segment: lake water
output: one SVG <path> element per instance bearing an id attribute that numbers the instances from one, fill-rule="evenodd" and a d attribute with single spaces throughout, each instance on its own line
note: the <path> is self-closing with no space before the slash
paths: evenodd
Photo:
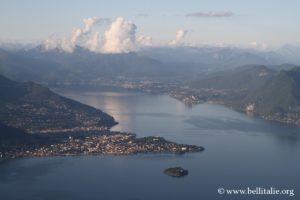
<path id="1" fill-rule="evenodd" d="M 15 199 L 42 200 L 96 199 L 103 200 L 201 200 L 228 199 L 300 199 L 300 128 L 266 121 L 239 113 L 219 105 L 203 104 L 195 106 L 191 108 L 165 95 L 150 95 L 138 93 L 86 92 L 58 91 L 66 96 L 101 109 L 115 117 L 119 124 L 111 130 L 125 131 L 136 133 L 139 137 L 151 135 L 157 135 L 176 142 L 200 145 L 206 148 L 204 152 L 180 155 L 164 154 L 145 154 L 129 156 L 89 156 L 17 159 L 0 163 L 0 199 L 7 200 Z M 256 187 L 294 190 L 294 196 L 284 195 L 236 195 L 218 194 L 218 188 L 233 189 L 243 189 L 249 187 L 255 189 Z M 171 166 L 180 166 L 189 170 L 189 175 L 182 178 L 174 178 L 166 176 L 162 171 Z"/>

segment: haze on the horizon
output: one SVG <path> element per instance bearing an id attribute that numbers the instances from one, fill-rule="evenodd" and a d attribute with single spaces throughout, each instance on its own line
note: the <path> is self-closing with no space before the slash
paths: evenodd
<path id="1" fill-rule="evenodd" d="M 126 52 L 144 46 L 185 45 L 215 45 L 219 46 L 234 45 L 264 49 L 281 46 L 287 44 L 299 44 L 300 26 L 298 26 L 300 1 L 294 0 L 285 1 L 275 0 L 246 0 L 242 1 L 236 0 L 197 0 L 175 1 L 168 0 L 162 1 L 155 0 L 151 1 L 132 0 L 128 1 L 121 1 L 113 0 L 109 1 L 95 0 L 82 1 L 62 0 L 47 1 L 43 0 L 29 0 L 25 1 L 9 0 L 2 0 L 0 8 L 0 42 L 22 41 L 24 42 L 47 41 L 50 48 L 59 45 L 69 52 L 78 44 L 82 44 L 93 51 L 112 52 Z"/>

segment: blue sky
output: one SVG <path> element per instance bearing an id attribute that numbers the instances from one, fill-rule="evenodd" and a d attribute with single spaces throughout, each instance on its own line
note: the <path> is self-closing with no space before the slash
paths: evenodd
<path id="1" fill-rule="evenodd" d="M 107 1 L 97 0 L 28 0 L 24 1 L 18 0 L 1 0 L 0 11 L 0 41 L 13 40 L 30 41 L 39 40 L 43 40 L 51 35 L 55 34 L 61 37 L 68 37 L 74 28 L 82 26 L 82 19 L 87 17 L 98 16 L 113 19 L 120 16 L 135 23 L 137 27 L 137 34 L 141 34 L 152 37 L 155 41 L 162 42 L 173 40 L 177 29 L 189 30 L 184 40 L 186 43 L 209 44 L 223 43 L 232 44 L 248 44 L 252 42 L 265 43 L 271 46 L 278 46 L 286 44 L 300 44 L 300 0 L 294 0 L 187 0 L 183 1 L 165 0 L 153 0 L 149 1 L 141 0 L 111 0 Z M 209 12 L 231 12 L 233 16 L 221 17 L 186 17 L 187 14 L 200 12 L 204 13 Z M 107 27 L 100 27 L 99 30 L 104 31 Z"/>

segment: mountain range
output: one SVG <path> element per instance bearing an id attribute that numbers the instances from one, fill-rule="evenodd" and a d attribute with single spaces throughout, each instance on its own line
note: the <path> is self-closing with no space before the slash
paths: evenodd
<path id="1" fill-rule="evenodd" d="M 156 47 L 141 49 L 137 52 L 114 54 L 97 54 L 90 51 L 79 46 L 76 47 L 73 53 L 68 53 L 59 49 L 45 50 L 42 45 L 28 49 L 0 50 L 0 73 L 14 80 L 24 81 L 29 80 L 50 85 L 60 83 L 65 84 L 94 82 L 95 83 L 103 78 L 127 77 L 128 78 L 139 79 L 145 77 L 148 79 L 161 79 L 178 78 L 189 79 L 199 76 L 235 68 L 239 66 L 251 64 L 256 64 L 268 66 L 278 66 L 284 63 L 300 64 L 300 60 L 296 59 L 300 52 L 297 48 L 287 47 L 277 51 L 257 51 L 249 49 L 222 47 Z"/>
<path id="2" fill-rule="evenodd" d="M 17 50 L 0 50 L 0 73 L 14 80 L 23 81 L 33 81 L 51 86 L 63 86 L 75 84 L 79 85 L 104 84 L 110 85 L 115 83 L 117 78 L 123 78 L 119 85 L 126 84 L 128 80 L 137 80 L 142 79 L 147 81 L 156 79 L 165 80 L 175 79 L 178 86 L 188 83 L 188 87 L 193 90 L 208 88 L 227 91 L 227 95 L 224 101 L 240 110 L 245 110 L 246 105 L 255 105 L 254 113 L 269 117 L 281 114 L 281 119 L 287 119 L 292 116 L 294 122 L 297 117 L 299 100 L 298 91 L 298 62 L 299 48 L 292 46 L 286 46 L 276 51 L 257 51 L 248 49 L 208 47 L 154 47 L 141 50 L 137 52 L 116 54 L 97 54 L 78 46 L 73 53 L 68 53 L 58 49 L 47 51 L 41 46 L 33 48 Z M 32 125 L 27 110 L 35 111 L 29 114 L 42 122 L 46 118 L 53 126 L 54 122 L 58 128 L 85 127 L 87 120 L 89 125 L 103 124 L 108 127 L 114 124 L 113 119 L 107 115 L 84 105 L 80 105 L 71 100 L 58 96 L 45 87 L 31 82 L 23 83 L 17 83 L 1 77 L 1 92 L 9 94 L 1 97 L 0 101 L 2 101 L 1 112 L 6 114 L 0 121 L 4 121 L 6 124 L 21 128 L 31 132 L 40 131 L 42 126 L 34 125 L 35 130 L 31 130 Z M 97 113 L 102 116 L 101 120 L 92 121 Z M 45 112 L 45 118 L 37 115 L 41 112 Z M 60 119 L 66 119 L 67 114 L 69 120 L 60 123 Z M 19 118 L 14 118 L 14 114 L 18 114 Z M 44 128 L 48 128 L 47 124 L 42 124 Z M 182 79 L 178 83 L 177 78 Z M 14 88 L 9 90 L 5 88 Z"/>

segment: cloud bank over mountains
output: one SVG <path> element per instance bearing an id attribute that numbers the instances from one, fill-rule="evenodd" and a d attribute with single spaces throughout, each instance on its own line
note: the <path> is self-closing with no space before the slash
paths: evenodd
<path id="1" fill-rule="evenodd" d="M 85 39 L 87 43 L 93 50 L 93 47 L 97 46 L 95 42 L 100 42 L 94 38 L 98 35 L 100 35 L 96 33 L 92 36 L 90 36 L 93 26 L 97 24 L 105 23 L 109 23 L 110 20 L 106 18 L 95 17 L 91 17 L 89 18 L 83 19 L 84 27 L 82 28 L 77 28 L 73 30 L 70 37 L 68 38 L 62 38 L 62 39 L 51 37 L 46 40 L 45 39 L 44 46 L 46 50 L 56 49 L 55 48 L 61 49 L 65 51 L 70 53 L 74 51 L 75 46 L 79 43 L 82 43 Z"/>
<path id="2" fill-rule="evenodd" d="M 96 53 L 126 53 L 138 50 L 140 48 L 148 46 L 155 46 L 152 37 L 148 36 L 141 35 L 137 35 L 137 26 L 131 21 L 126 20 L 120 16 L 113 21 L 106 18 L 94 17 L 83 19 L 84 26 L 81 28 L 75 28 L 69 37 L 61 38 L 57 38 L 51 37 L 44 41 L 43 45 L 46 50 L 56 49 L 60 49 L 66 52 L 71 53 L 73 52 L 76 46 L 80 46 L 89 50 Z M 189 32 L 186 30 L 180 29 L 176 31 L 175 39 L 162 45 L 164 46 L 180 44 L 187 34 Z M 102 34 L 99 32 L 93 32 L 93 27 L 97 25 L 102 25 L 105 24 L 110 24 L 106 31 Z"/>
<path id="3" fill-rule="evenodd" d="M 152 37 L 139 34 L 137 25 L 133 22 L 120 17 L 113 20 L 107 18 L 96 17 L 92 17 L 83 19 L 83 26 L 81 27 L 74 28 L 69 37 L 60 38 L 54 37 L 50 37 L 43 42 L 43 46 L 45 50 L 58 49 L 72 54 L 77 45 L 95 53 L 105 53 L 109 54 L 122 53 L 127 53 L 137 51 L 146 47 L 170 47 L 170 48 L 182 46 L 200 46 L 196 44 L 186 43 L 184 41 L 188 34 L 192 33 L 194 31 L 183 29 L 178 29 L 173 37 L 174 38 L 164 42 L 156 42 Z M 260 50 L 267 50 L 268 46 L 266 43 L 254 41 L 252 41 L 247 44 L 238 46 L 234 46 L 221 42 L 214 45 L 221 48 L 228 47 L 246 48 Z M 201 12 L 189 14 L 185 16 L 198 17 L 228 17 L 233 14 L 230 12 Z M 102 32 L 95 31 L 96 26 L 105 26 Z M 201 45 L 205 47 L 205 44 Z"/>

